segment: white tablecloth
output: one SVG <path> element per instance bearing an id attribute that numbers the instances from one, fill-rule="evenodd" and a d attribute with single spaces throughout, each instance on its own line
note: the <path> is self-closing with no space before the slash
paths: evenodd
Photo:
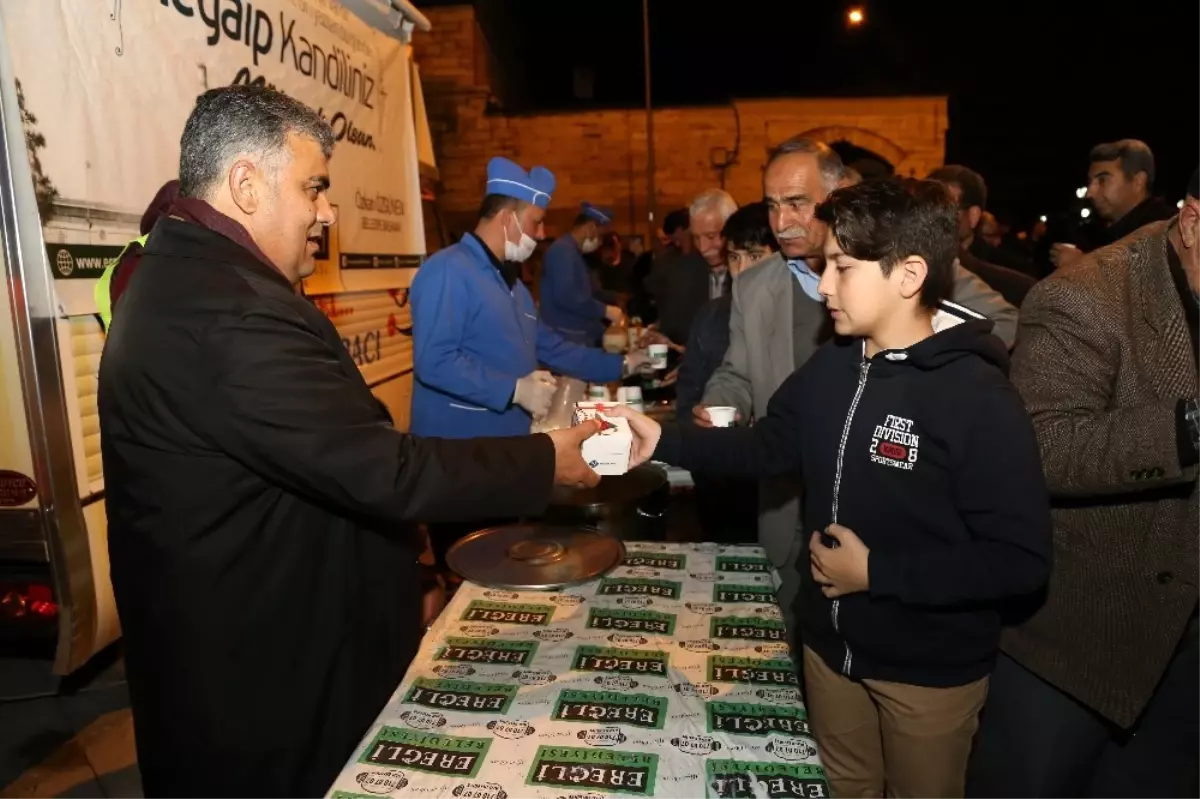
<path id="1" fill-rule="evenodd" d="M 559 592 L 506 592 L 465 583 L 429 631 L 407 675 L 330 790 L 329 796 L 598 799 L 613 795 L 668 797 L 824 797 L 828 790 L 797 683 L 773 589 L 775 577 L 760 547 L 628 542 L 626 563 L 607 577 Z"/>

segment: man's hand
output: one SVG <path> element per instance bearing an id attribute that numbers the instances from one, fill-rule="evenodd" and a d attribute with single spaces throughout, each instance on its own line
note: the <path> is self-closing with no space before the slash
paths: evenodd
<path id="1" fill-rule="evenodd" d="M 666 374 L 661 383 L 661 387 L 667 387 L 676 384 L 679 376 L 679 368 L 677 367 L 676 369 L 672 370 Z"/>
<path id="2" fill-rule="evenodd" d="M 644 349 L 652 344 L 656 344 L 665 345 L 669 347 L 673 346 L 673 342 L 664 334 L 654 327 L 649 327 L 643 334 L 638 344 L 639 348 Z"/>
<path id="3" fill-rule="evenodd" d="M 546 433 L 554 443 L 555 451 L 555 468 L 554 481 L 556 485 L 572 487 L 593 487 L 600 482 L 600 477 L 584 462 L 581 451 L 582 442 L 600 431 L 603 427 L 602 421 L 590 420 L 573 426 Z"/>
<path id="4" fill-rule="evenodd" d="M 549 371 L 536 370 L 528 375 L 517 380 L 512 401 L 529 412 L 533 418 L 542 418 L 547 415 L 556 386 L 556 381 Z"/>
<path id="5" fill-rule="evenodd" d="M 702 405 L 695 405 L 692 412 L 693 418 L 693 423 L 698 426 L 708 428 L 714 427 L 707 408 Z"/>
<path id="6" fill-rule="evenodd" d="M 856 534 L 844 526 L 833 524 L 826 528 L 825 533 L 838 542 L 839 546 L 830 548 L 824 544 L 819 533 L 814 532 L 810 542 L 810 562 L 813 579 L 822 586 L 822 593 L 828 598 L 835 598 L 845 595 L 866 591 L 869 587 L 869 577 L 868 562 L 870 551 Z"/>
<path id="7" fill-rule="evenodd" d="M 1051 246 L 1050 257 L 1056 268 L 1062 268 L 1070 266 L 1082 258 L 1084 253 L 1075 246 L 1070 244 L 1056 243 Z"/>
<path id="8" fill-rule="evenodd" d="M 619 325 L 625 320 L 625 315 L 621 308 L 609 305 L 605 309 L 605 318 L 613 325 Z"/>
<path id="9" fill-rule="evenodd" d="M 634 439 L 631 450 L 630 465 L 631 469 L 648 461 L 653 455 L 662 434 L 662 427 L 651 418 L 624 405 L 614 405 L 605 407 L 604 414 L 623 417 L 627 419 Z"/>

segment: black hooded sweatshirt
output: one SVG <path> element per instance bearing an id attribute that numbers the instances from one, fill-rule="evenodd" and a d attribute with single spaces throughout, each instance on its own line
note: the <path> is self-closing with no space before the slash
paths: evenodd
<path id="1" fill-rule="evenodd" d="M 803 582 L 796 609 L 803 640 L 833 669 L 848 676 L 934 687 L 962 686 L 990 673 L 998 647 L 1001 601 L 1033 594 L 1045 585 L 1050 572 L 1052 531 L 1048 497 L 1032 425 L 1018 394 L 1006 377 L 1008 360 L 1003 344 L 990 333 L 991 321 L 966 322 L 936 334 L 905 350 L 884 351 L 866 359 L 862 339 L 830 341 L 785 382 L 770 400 L 767 415 L 750 428 L 704 429 L 689 425 L 665 427 L 655 458 L 695 471 L 751 478 L 803 473 L 807 537 L 835 522 L 854 531 L 869 549 L 869 590 L 833 600 L 824 598 L 807 562 L 797 563 Z"/>

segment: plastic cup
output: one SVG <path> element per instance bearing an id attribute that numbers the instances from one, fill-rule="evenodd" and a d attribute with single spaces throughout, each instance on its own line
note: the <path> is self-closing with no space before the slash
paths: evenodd
<path id="1" fill-rule="evenodd" d="M 711 422 L 714 427 L 730 427 L 734 426 L 736 419 L 736 408 L 728 406 L 706 406 Z"/>
<path id="2" fill-rule="evenodd" d="M 664 344 L 650 344 L 647 350 L 651 367 L 656 370 L 665 370 L 667 367 L 667 356 L 669 348 Z"/>

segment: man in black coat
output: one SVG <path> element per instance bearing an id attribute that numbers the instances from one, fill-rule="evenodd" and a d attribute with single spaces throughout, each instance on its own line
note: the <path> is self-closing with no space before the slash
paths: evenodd
<path id="1" fill-rule="evenodd" d="M 729 346 L 732 291 L 726 293 L 700 307 L 693 322 L 687 346 L 680 363 L 676 388 L 677 403 L 676 418 L 685 419 L 691 418 L 694 407 L 701 402 L 708 381 L 723 361 Z M 758 486 L 755 482 L 694 473 L 695 495 L 700 525 L 707 540 L 729 543 L 757 543 Z M 766 204 L 757 202 L 738 209 L 725 223 L 721 233 L 725 241 L 729 274 L 732 280 L 779 250 L 771 229 Z"/>
<path id="2" fill-rule="evenodd" d="M 596 483 L 578 451 L 592 429 L 510 439 L 422 440 L 400 433 L 368 388 L 330 321 L 295 289 L 314 268 L 317 234 L 334 219 L 326 193 L 333 132 L 316 113 L 273 89 L 243 86 L 212 90 L 200 97 L 181 138 L 181 196 L 155 226 L 110 331 L 99 375 L 99 407 L 106 483 L 112 582 L 122 625 L 139 764 L 147 796 L 322 796 L 401 679 L 421 639 L 419 549 L 411 522 L 536 513 L 545 506 L 553 483 Z"/>
<path id="3" fill-rule="evenodd" d="M 986 207 L 987 187 L 981 175 L 965 166 L 948 165 L 935 170 L 928 178 L 943 183 L 959 207 L 959 261 L 964 268 L 973 273 L 1002 295 L 1006 301 L 1015 307 L 1019 308 L 1026 294 L 1037 282 L 1030 275 L 984 259 L 975 254 L 976 232 Z"/>

